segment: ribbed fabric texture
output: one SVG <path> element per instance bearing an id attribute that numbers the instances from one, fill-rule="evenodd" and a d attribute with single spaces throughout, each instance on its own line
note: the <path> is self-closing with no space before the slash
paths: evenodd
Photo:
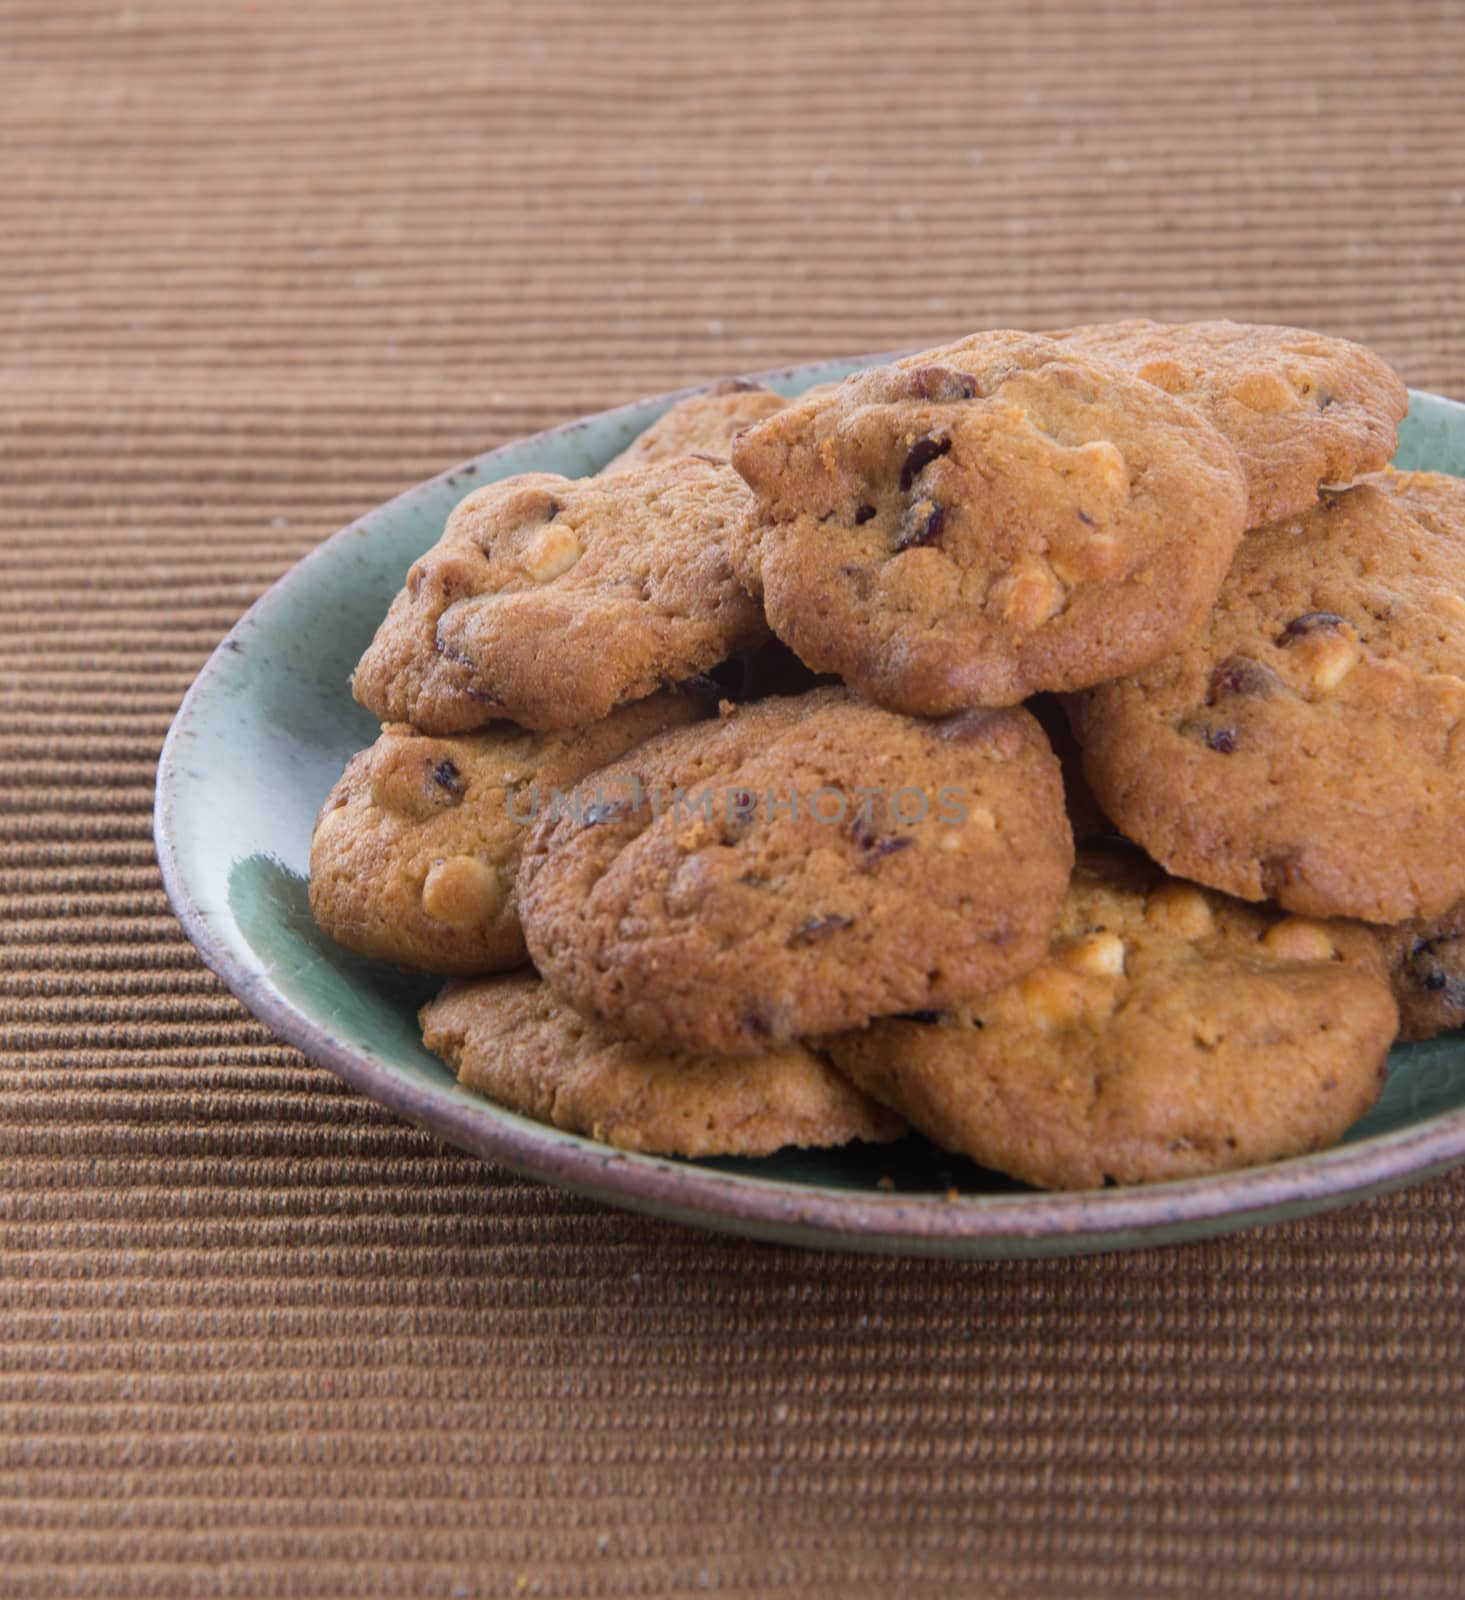
<path id="1" fill-rule="evenodd" d="M 1371 341 L 1416 385 L 1465 395 L 1465 7 L 1051 0 L 1023 6 L 773 0 L 715 6 L 574 0 L 185 4 L 0 2 L 0 1485 L 0 1594 L 7 1596 L 973 1595 L 995 1600 L 1181 1596 L 1447 1597 L 1461 1593 L 1465 1465 L 1461 1176 L 1313 1221 L 1189 1248 L 1061 1263 L 970 1266 L 818 1255 L 730 1242 L 600 1208 L 460 1156 L 399 1123 L 270 1038 L 199 964 L 167 909 L 149 840 L 154 763 L 172 712 L 212 645 L 260 590 L 331 530 L 434 469 L 512 437 L 645 392 L 789 360 L 918 344 L 1001 323 L 1041 327 L 1121 313 L 1297 321 Z"/>

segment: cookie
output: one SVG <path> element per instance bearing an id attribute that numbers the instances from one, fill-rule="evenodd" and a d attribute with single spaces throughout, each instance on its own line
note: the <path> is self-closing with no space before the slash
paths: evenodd
<path id="1" fill-rule="evenodd" d="M 668 691 L 634 703 L 585 728 L 537 735 L 503 723 L 476 734 L 447 738 L 423 736 L 404 724 L 390 725 L 372 747 L 354 756 L 320 810 L 312 843 L 309 893 L 315 921 L 336 941 L 368 957 L 446 975 L 465 975 L 507 970 L 526 960 L 515 887 L 522 841 L 539 810 L 550 805 L 556 788 L 566 791 L 652 734 L 706 715 L 712 706 L 695 695 Z"/>
<path id="2" fill-rule="evenodd" d="M 996 331 L 851 377 L 825 398 L 796 403 L 734 440 L 732 460 L 757 497 L 757 511 L 732 537 L 733 560 L 748 587 L 762 594 L 772 629 L 814 670 L 833 672 L 880 704 L 916 715 L 942 715 L 973 705 L 1010 705 L 1039 690 L 1073 689 L 1138 669 L 1169 652 L 1202 617 L 1216 594 L 1246 522 L 1246 489 L 1234 450 L 1202 416 L 1150 385 L 1036 336 Z"/>
<path id="3" fill-rule="evenodd" d="M 703 454 L 727 459 L 734 435 L 743 428 L 764 420 L 786 406 L 783 397 L 759 384 L 728 378 L 677 403 L 601 470 L 606 475 L 691 454 Z"/>
<path id="4" fill-rule="evenodd" d="M 1066 347 L 1120 366 L 1199 408 L 1236 447 L 1247 479 L 1250 527 L 1302 512 L 1313 504 L 1322 485 L 1343 485 L 1384 466 L 1395 450 L 1397 426 L 1407 411 L 1408 394 L 1400 378 L 1373 352 L 1352 342 L 1301 329 L 1220 321 L 1173 325 L 1137 320 L 1060 331 L 1051 335 Z"/>
<path id="5" fill-rule="evenodd" d="M 1296 1155 L 1335 1142 L 1378 1096 L 1397 1017 L 1374 938 L 1358 924 L 1284 918 L 1170 879 L 1135 854 L 1086 849 L 1081 855 L 1047 961 L 979 1006 L 914 1020 L 889 1021 L 820 1045 L 857 1085 L 898 1110 L 936 1142 L 1027 1183 L 1046 1188 L 1081 1188 L 1185 1178 Z"/>
<path id="6" fill-rule="evenodd" d="M 543 975 L 580 1007 L 619 1031 L 672 1049 L 740 1055 L 772 1051 L 810 1033 L 857 1025 L 868 1018 L 990 992 L 1041 958 L 1066 884 L 1071 852 L 1058 767 L 1036 723 L 1023 711 L 973 712 L 939 722 L 918 722 L 864 703 L 840 688 L 727 709 L 718 723 L 671 731 L 599 774 L 605 798 L 584 814 L 541 818 L 526 844 L 519 900 L 531 956 Z"/>
<path id="7" fill-rule="evenodd" d="M 449 1063 L 465 1086 L 504 1106 L 542 1122 L 628 1150 L 680 1157 L 763 1156 L 787 1146 L 838 1146 L 854 1140 L 884 1141 L 906 1131 L 898 1117 L 863 1094 L 813 1052 L 797 1044 L 763 1057 L 736 1059 L 671 1053 L 615 1037 L 564 1002 L 531 971 L 450 985 L 420 1013 L 425 1044 Z"/>
<path id="8" fill-rule="evenodd" d="M 1400 1038 L 1407 1040 L 1424 1040 L 1465 1026 L 1465 901 L 1461 901 L 1437 918 L 1378 928 L 1376 932 L 1387 963 L 1392 987 L 1400 1014 Z"/>
<path id="9" fill-rule="evenodd" d="M 749 509 L 748 491 L 727 465 L 690 456 L 605 477 L 573 480 L 539 472 L 508 479 L 474 492 L 454 510 L 441 541 L 417 561 L 352 679 L 356 698 L 383 721 L 405 721 L 433 735 L 467 732 L 503 717 L 538 731 L 596 722 L 613 708 L 709 668 L 767 634 L 759 609 L 731 572 L 727 547 L 730 529 Z"/>
<path id="10" fill-rule="evenodd" d="M 1394 475 L 1325 497 L 1310 512 L 1249 533 L 1211 615 L 1172 657 L 1141 674 L 1073 696 L 1068 706 L 1094 794 L 1120 830 L 1173 872 L 1250 900 L 1270 898 L 1299 913 L 1392 923 L 1440 915 L 1465 894 L 1465 560 L 1465 483 L 1433 475 Z"/>

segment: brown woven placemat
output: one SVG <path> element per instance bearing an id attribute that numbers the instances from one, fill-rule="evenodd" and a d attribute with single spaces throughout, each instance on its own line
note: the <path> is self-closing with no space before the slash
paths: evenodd
<path id="1" fill-rule="evenodd" d="M 1322 1219 L 1192 1248 L 1061 1263 L 969 1266 L 818 1256 L 681 1232 L 521 1182 L 405 1128 L 269 1037 L 200 966 L 167 910 L 148 837 L 154 762 L 171 713 L 213 643 L 262 588 L 334 527 L 444 463 L 554 421 L 673 384 L 820 354 L 890 348 L 1006 322 L 1036 326 L 1124 312 L 1295 320 L 1374 341 L 1415 384 L 1465 394 L 1465 12 L 1459 4 L 1293 6 L 1270 0 L 967 7 L 922 0 L 461 4 L 8 0 L 0 4 L 0 1239 L 0 1596 L 510 1595 L 1451 1596 L 1461 1593 L 1465 1492 L 1461 1176 Z"/>

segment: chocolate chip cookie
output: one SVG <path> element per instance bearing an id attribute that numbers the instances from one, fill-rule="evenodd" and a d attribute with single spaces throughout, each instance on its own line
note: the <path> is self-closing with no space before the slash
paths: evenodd
<path id="1" fill-rule="evenodd" d="M 728 378 L 677 403 L 602 469 L 603 475 L 691 454 L 702 454 L 727 459 L 735 433 L 774 414 L 786 405 L 783 397 L 759 384 Z"/>
<path id="2" fill-rule="evenodd" d="M 1182 1178 L 1293 1156 L 1332 1143 L 1374 1102 L 1397 1017 L 1374 938 L 1358 924 L 1284 918 L 1168 878 L 1135 854 L 1082 850 L 1048 960 L 984 1003 L 919 1020 L 888 1021 L 819 1045 L 856 1084 L 893 1107 L 938 1143 L 1039 1188 L 1081 1188 Z"/>
<path id="3" fill-rule="evenodd" d="M 767 634 L 759 608 L 732 574 L 727 547 L 731 527 L 747 514 L 750 496 L 727 464 L 685 456 L 612 475 L 574 481 L 540 472 L 507 479 L 470 494 L 455 510 L 439 543 L 417 561 L 352 679 L 355 697 L 383 721 L 405 721 L 430 734 L 457 734 L 505 718 L 536 731 L 578 726 L 603 718 L 612 708 L 707 669 Z"/>
<path id="4" fill-rule="evenodd" d="M 681 1157 L 762 1156 L 787 1146 L 838 1146 L 854 1140 L 885 1141 L 905 1131 L 897 1115 L 869 1099 L 813 1052 L 796 1044 L 761 1057 L 733 1059 L 672 1053 L 616 1037 L 578 1013 L 530 971 L 450 985 L 419 1014 L 426 1045 L 448 1061 L 464 1085 L 509 1108 L 556 1127 L 629 1150 Z"/>
<path id="5" fill-rule="evenodd" d="M 1118 827 L 1173 872 L 1248 899 L 1271 898 L 1304 915 L 1355 916 L 1386 924 L 1440 915 L 1465 895 L 1465 506 L 1465 483 L 1432 474 L 1391 475 L 1323 498 L 1311 511 L 1249 533 L 1211 615 L 1175 654 L 1141 674 L 1075 695 L 1068 705 L 1094 795 Z"/>
<path id="6" fill-rule="evenodd" d="M 1038 689 L 1073 689 L 1141 668 L 1174 648 L 1211 605 L 1246 522 L 1246 490 L 1234 449 L 1196 410 L 1129 375 L 1036 335 L 996 332 L 981 335 L 855 376 L 821 399 L 795 403 L 733 441 L 733 462 L 758 499 L 756 513 L 733 535 L 733 561 L 749 587 L 762 594 L 771 627 L 812 669 L 833 672 L 880 704 L 915 715 L 940 715 L 974 705 L 1012 705 Z"/>
<path id="7" fill-rule="evenodd" d="M 550 807 L 556 790 L 567 790 L 653 734 L 709 714 L 713 705 L 694 694 L 667 691 L 623 707 L 586 728 L 537 735 L 503 723 L 476 734 L 448 738 L 424 736 L 402 723 L 388 726 L 374 745 L 354 756 L 320 810 L 311 847 L 310 902 L 317 923 L 339 943 L 370 957 L 445 975 L 486 973 L 512 968 L 527 959 L 514 891 L 522 841 L 540 809 Z"/>
<path id="8" fill-rule="evenodd" d="M 872 1016 L 942 1004 L 989 992 L 1041 959 L 1066 883 L 1072 850 L 1057 763 L 1033 718 L 1021 710 L 970 713 L 937 722 L 920 722 L 868 705 L 840 688 L 728 709 L 719 722 L 663 734 L 597 776 L 604 798 L 583 815 L 541 818 L 527 844 L 520 879 L 520 904 L 530 953 L 542 974 L 578 1006 L 625 1033 L 677 1050 L 751 1055 L 777 1049 L 807 1034 L 855 1025 Z"/>
<path id="9" fill-rule="evenodd" d="M 1199 408 L 1236 447 L 1247 479 L 1250 527 L 1301 512 L 1313 505 L 1321 485 L 1343 485 L 1386 464 L 1395 450 L 1397 426 L 1407 411 L 1407 391 L 1398 376 L 1373 352 L 1355 343 L 1300 329 L 1219 321 L 1172 325 L 1136 320 L 1059 331 L 1051 336 L 1069 348 L 1120 366 Z"/>

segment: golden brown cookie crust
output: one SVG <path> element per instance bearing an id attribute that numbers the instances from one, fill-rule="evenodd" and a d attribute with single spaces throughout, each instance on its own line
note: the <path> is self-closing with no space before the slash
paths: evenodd
<path id="1" fill-rule="evenodd" d="M 684 456 L 607 477 L 573 480 L 542 473 L 521 475 L 477 490 L 454 510 L 442 539 L 415 564 L 352 679 L 356 698 L 384 721 L 406 721 L 429 733 L 463 733 L 503 717 L 538 731 L 578 726 L 603 718 L 614 707 L 706 670 L 767 633 L 759 609 L 731 572 L 727 547 L 730 530 L 748 513 L 749 493 L 727 464 Z"/>
<path id="2" fill-rule="evenodd" d="M 1066 346 L 1116 364 L 1199 408 L 1236 447 L 1248 481 L 1250 527 L 1304 511 L 1315 502 L 1321 485 L 1343 485 L 1384 466 L 1393 454 L 1408 401 L 1405 385 L 1380 357 L 1358 344 L 1303 329 L 1216 321 L 1176 325 L 1136 320 L 1062 330 L 1051 335 Z"/>
<path id="3" fill-rule="evenodd" d="M 336 941 L 368 957 L 446 975 L 488 973 L 513 968 L 527 959 L 515 893 L 520 851 L 535 811 L 556 787 L 567 790 L 653 734 L 704 717 L 713 708 L 699 695 L 668 691 L 624 707 L 586 728 L 537 735 L 505 723 L 473 735 L 430 738 L 403 724 L 389 725 L 371 747 L 353 757 L 319 812 L 311 849 L 310 900 L 315 921 Z"/>
<path id="4" fill-rule="evenodd" d="M 1066 882 L 1072 852 L 1057 764 L 1037 724 L 1023 711 L 969 713 L 943 722 L 921 722 L 870 706 L 839 688 L 732 709 L 718 724 L 662 735 L 601 775 L 603 790 L 625 795 L 589 820 L 542 818 L 526 846 L 519 891 L 527 942 L 538 969 L 578 1005 L 627 1034 L 679 1049 L 732 1054 L 762 1053 L 807 1034 L 990 991 L 1041 958 Z"/>
<path id="5" fill-rule="evenodd" d="M 760 385 L 739 379 L 725 379 L 677 403 L 601 470 L 606 475 L 695 453 L 728 459 L 734 436 L 742 429 L 767 419 L 787 405 L 782 396 Z"/>
<path id="6" fill-rule="evenodd" d="M 1397 1016 L 1373 936 L 1357 924 L 1284 918 L 1168 878 L 1135 854 L 1085 849 L 1080 858 L 1048 961 L 982 1005 L 923 1021 L 888 1021 L 819 1045 L 862 1089 L 893 1106 L 935 1141 L 1025 1182 L 1047 1188 L 1084 1188 L 1190 1177 L 1300 1154 L 1335 1142 L 1377 1098 Z"/>
<path id="7" fill-rule="evenodd" d="M 1094 794 L 1117 826 L 1171 871 L 1250 900 L 1272 898 L 1303 914 L 1389 922 L 1440 915 L 1465 893 L 1465 551 L 1465 484 L 1433 475 L 1397 475 L 1325 497 L 1312 511 L 1248 534 L 1212 614 L 1175 654 L 1142 674 L 1074 696 L 1068 704 Z M 1418 515 L 1410 499 L 1427 495 L 1427 515 Z"/>
<path id="8" fill-rule="evenodd" d="M 788 1146 L 830 1147 L 857 1140 L 884 1141 L 906 1131 L 897 1115 L 864 1095 L 812 1051 L 797 1044 L 761 1057 L 736 1059 L 675 1054 L 613 1036 L 560 999 L 531 971 L 449 986 L 419 1014 L 426 1045 L 449 1062 L 464 1085 L 498 1103 L 547 1124 L 628 1150 L 680 1157 L 763 1156 Z"/>
<path id="9" fill-rule="evenodd" d="M 940 715 L 973 705 L 1012 705 L 1036 690 L 1074 688 L 1135 670 L 1167 653 L 1201 619 L 1216 593 L 1246 521 L 1246 489 L 1234 450 L 1202 416 L 1148 384 L 1036 336 L 996 331 L 851 377 L 825 399 L 797 402 L 734 441 L 733 462 L 755 493 L 758 509 L 733 539 L 733 558 L 748 587 L 762 592 L 771 627 L 811 668 L 833 672 L 880 704 L 917 715 Z"/>

